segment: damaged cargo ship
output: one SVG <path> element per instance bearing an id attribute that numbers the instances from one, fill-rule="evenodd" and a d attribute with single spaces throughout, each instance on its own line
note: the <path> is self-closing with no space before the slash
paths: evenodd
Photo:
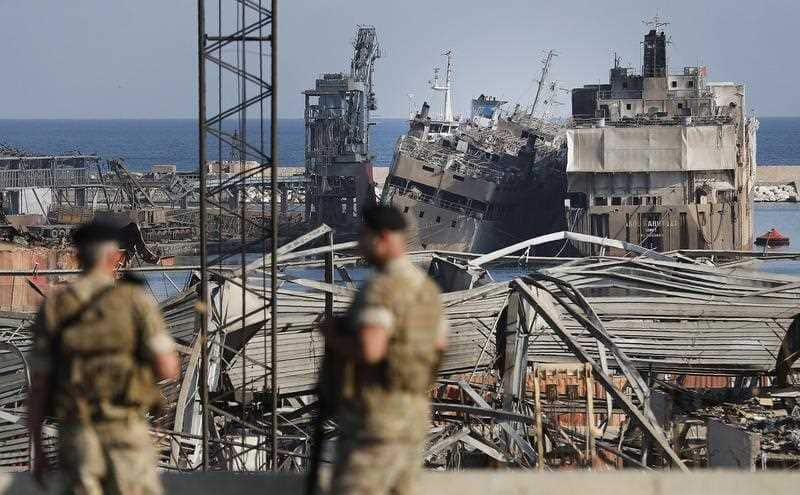
<path id="1" fill-rule="evenodd" d="M 572 120 L 567 129 L 568 157 L 566 170 L 568 178 L 567 218 L 569 230 L 626 241 L 657 251 L 685 249 L 740 250 L 750 248 L 753 217 L 752 193 L 755 179 L 755 159 L 757 120 L 745 112 L 745 87 L 737 83 L 708 81 L 706 67 L 685 67 L 679 72 L 670 72 L 667 63 L 667 36 L 661 28 L 665 25 L 656 18 L 652 23 L 653 27 L 644 37 L 644 53 L 641 75 L 615 61 L 608 84 L 583 86 L 572 91 Z M 577 246 L 585 254 L 594 254 L 598 247 Z"/>
<path id="2" fill-rule="evenodd" d="M 533 117 L 533 111 L 515 109 L 510 114 L 500 115 L 502 102 L 483 96 L 473 101 L 472 117 L 453 126 L 454 119 L 431 119 L 427 103 L 411 122 L 409 132 L 399 139 L 382 200 L 405 211 L 412 226 L 411 248 L 482 252 L 547 233 L 564 230 L 624 241 L 657 251 L 684 249 L 740 250 L 751 248 L 757 119 L 746 113 L 743 84 L 708 81 L 706 67 L 685 67 L 678 73 L 668 71 L 665 24 L 656 19 L 645 37 L 641 74 L 615 63 L 608 84 L 591 84 L 572 91 L 572 118 L 563 129 Z M 574 244 L 555 248 L 594 255 L 599 247 Z M 443 88 L 449 91 L 450 69 L 447 78 Z M 542 88 L 547 70 L 547 63 L 540 82 Z"/>
<path id="3" fill-rule="evenodd" d="M 559 159 L 561 137 L 556 127 L 533 117 L 535 106 L 528 111 L 516 110 L 509 115 L 501 116 L 502 101 L 483 95 L 473 100 L 471 119 L 460 122 L 453 118 L 450 96 L 452 52 L 447 52 L 448 68 L 444 85 L 434 78 L 432 89 L 444 92 L 443 114 L 433 119 L 427 102 L 411 121 L 409 130 L 397 143 L 392 165 L 382 195 L 382 203 L 394 205 L 407 215 L 412 232 L 409 243 L 412 249 L 431 249 L 457 251 L 486 252 L 535 235 L 563 229 L 563 159 Z"/>

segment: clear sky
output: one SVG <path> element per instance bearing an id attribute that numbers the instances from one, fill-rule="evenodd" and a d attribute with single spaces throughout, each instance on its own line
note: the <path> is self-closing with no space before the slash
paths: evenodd
<path id="1" fill-rule="evenodd" d="M 409 111 L 408 93 L 414 93 L 417 106 L 430 95 L 427 86 L 433 67 L 445 65 L 441 52 L 451 48 L 455 54 L 454 108 L 466 112 L 471 97 L 484 93 L 525 102 L 532 98 L 532 81 L 538 77 L 545 48 L 559 51 L 552 73 L 566 88 L 606 80 L 615 50 L 627 65 L 640 67 L 640 40 L 647 27 L 641 22 L 658 12 L 670 22 L 670 66 L 708 65 L 711 79 L 746 83 L 750 107 L 760 116 L 800 116 L 795 80 L 800 80 L 796 35 L 800 8 L 798 0 L 492 0 L 281 0 L 279 4 L 279 116 L 302 117 L 302 90 L 312 86 L 316 75 L 348 68 L 356 24 L 374 24 L 384 52 L 375 73 L 380 117 L 405 117 Z M 196 2 L 192 0 L 0 0 L 0 118 L 147 118 L 192 117 L 196 116 Z M 569 96 L 564 94 L 560 113 L 569 111 Z"/>

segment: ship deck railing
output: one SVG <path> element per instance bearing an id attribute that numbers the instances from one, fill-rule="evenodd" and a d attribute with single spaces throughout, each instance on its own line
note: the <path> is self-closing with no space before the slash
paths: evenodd
<path id="1" fill-rule="evenodd" d="M 706 117 L 686 116 L 660 117 L 639 116 L 631 118 L 624 118 L 616 120 L 612 120 L 609 118 L 572 118 L 567 123 L 567 128 L 617 127 L 669 126 L 694 126 L 717 125 L 734 124 L 734 118 L 730 116 L 720 116 Z"/>
<path id="2" fill-rule="evenodd" d="M 515 155 L 527 144 L 527 138 L 517 137 L 507 130 L 500 130 L 485 128 L 469 128 L 461 133 L 472 141 L 479 147 L 485 149 L 494 149 L 506 154 Z"/>
<path id="3" fill-rule="evenodd" d="M 496 167 L 495 163 L 475 155 L 453 150 L 436 143 L 428 143 L 413 138 L 409 139 L 403 139 L 399 147 L 399 152 L 413 158 L 444 170 L 449 170 L 458 175 L 500 183 L 506 175 Z"/>

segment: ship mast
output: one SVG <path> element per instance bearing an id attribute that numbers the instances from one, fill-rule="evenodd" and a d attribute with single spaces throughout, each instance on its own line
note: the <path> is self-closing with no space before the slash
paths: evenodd
<path id="1" fill-rule="evenodd" d="M 442 86 L 438 85 L 438 78 L 439 68 L 434 68 L 434 79 L 431 88 L 436 91 L 443 91 L 444 93 L 442 120 L 449 122 L 453 121 L 451 94 L 452 66 L 452 50 L 448 50 L 441 55 L 447 55 L 447 66 L 445 82 Z"/>
<path id="2" fill-rule="evenodd" d="M 543 87 L 545 87 L 546 80 L 549 72 L 551 63 L 553 58 L 558 55 L 556 51 L 551 49 L 547 53 L 545 60 L 543 62 L 543 66 L 536 93 L 533 103 L 531 107 L 529 115 L 532 117 L 538 104 L 541 94 Z"/>

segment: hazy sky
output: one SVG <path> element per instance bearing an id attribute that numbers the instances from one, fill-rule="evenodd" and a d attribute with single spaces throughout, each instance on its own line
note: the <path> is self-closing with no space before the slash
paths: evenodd
<path id="1" fill-rule="evenodd" d="M 532 81 L 538 77 L 545 48 L 559 51 L 552 73 L 566 88 L 606 80 L 615 50 L 626 64 L 640 67 L 640 38 L 647 28 L 642 22 L 659 11 L 669 22 L 671 68 L 703 64 L 709 66 L 711 79 L 746 83 L 750 107 L 760 116 L 800 116 L 800 102 L 793 81 L 800 80 L 796 35 L 800 4 L 797 0 L 545 0 L 457 0 L 442 2 L 411 0 L 281 0 L 279 6 L 279 116 L 302 117 L 302 90 L 312 87 L 316 75 L 348 68 L 356 24 L 374 24 L 384 53 L 375 70 L 378 117 L 405 117 L 408 112 L 408 93 L 414 93 L 417 105 L 431 94 L 426 87 L 434 66 L 445 66 L 441 52 L 451 48 L 455 54 L 454 108 L 466 112 L 471 97 L 484 93 L 525 102 L 532 98 Z M 192 0 L 0 0 L 0 118 L 135 118 L 192 117 L 196 115 L 196 2 Z M 569 111 L 569 95 L 564 95 L 561 113 Z"/>

